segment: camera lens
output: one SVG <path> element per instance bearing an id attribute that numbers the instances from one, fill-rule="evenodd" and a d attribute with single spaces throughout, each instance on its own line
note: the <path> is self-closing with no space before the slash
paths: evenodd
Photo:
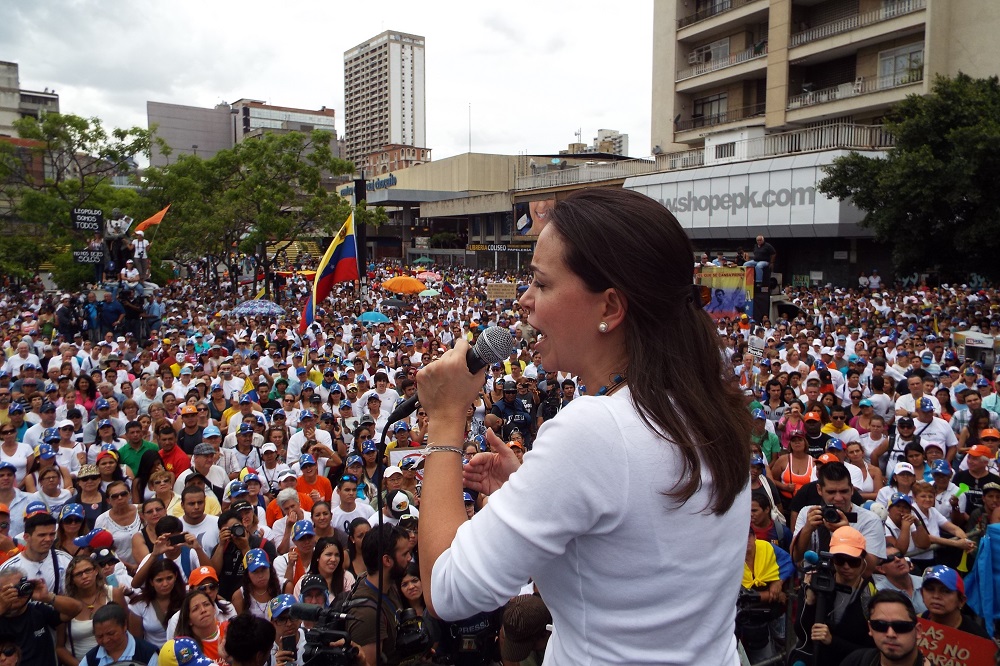
<path id="1" fill-rule="evenodd" d="M 840 514 L 836 508 L 832 506 L 825 506 L 822 513 L 824 521 L 832 523 L 839 523 L 841 519 Z"/>
<path id="2" fill-rule="evenodd" d="M 232 536 L 241 538 L 246 536 L 246 531 L 244 526 L 240 524 L 235 524 L 230 528 L 230 532 Z"/>

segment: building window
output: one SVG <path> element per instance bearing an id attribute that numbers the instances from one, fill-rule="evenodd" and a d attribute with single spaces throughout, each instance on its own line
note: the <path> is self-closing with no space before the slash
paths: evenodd
<path id="1" fill-rule="evenodd" d="M 694 100 L 692 117 L 695 127 L 703 126 L 706 124 L 717 124 L 727 111 L 727 93 L 721 93 Z"/>
<path id="2" fill-rule="evenodd" d="M 719 144 L 715 146 L 715 158 L 717 159 L 730 158 L 735 156 L 735 148 L 736 146 L 735 141 L 723 144 Z"/>
<path id="3" fill-rule="evenodd" d="M 909 45 L 879 53 L 879 67 L 880 87 L 888 87 L 921 80 L 923 72 L 923 59 L 924 49 L 922 41 Z"/>
<path id="4" fill-rule="evenodd" d="M 694 49 L 691 53 L 690 59 L 692 64 L 706 63 L 724 59 L 729 57 L 730 53 L 730 41 L 728 37 Z"/>

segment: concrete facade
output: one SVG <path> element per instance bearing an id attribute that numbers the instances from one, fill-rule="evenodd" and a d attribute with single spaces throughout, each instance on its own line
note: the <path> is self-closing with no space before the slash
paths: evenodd
<path id="1" fill-rule="evenodd" d="M 176 160 L 177 156 L 184 154 L 193 154 L 206 159 L 212 157 L 220 151 L 234 147 L 234 118 L 228 105 L 220 105 L 214 108 L 206 108 L 175 104 L 147 101 L 147 123 L 150 130 L 155 128 L 157 137 L 163 139 L 172 151 L 170 156 L 165 155 L 154 142 L 149 163 L 154 167 L 163 167 Z"/>
<path id="2" fill-rule="evenodd" d="M 59 113 L 59 98 L 55 91 L 39 91 L 25 90 L 20 87 L 19 68 L 18 63 L 0 61 L 0 135 L 14 137 L 19 136 L 12 123 L 17 120 L 28 116 L 39 118 L 46 113 Z"/>
<path id="3" fill-rule="evenodd" d="M 426 148 L 425 83 L 425 40 L 421 36 L 395 31 L 386 31 L 344 53 L 345 125 L 346 157 L 360 167 L 364 165 L 367 157 L 389 145 L 401 145 L 417 149 Z"/>

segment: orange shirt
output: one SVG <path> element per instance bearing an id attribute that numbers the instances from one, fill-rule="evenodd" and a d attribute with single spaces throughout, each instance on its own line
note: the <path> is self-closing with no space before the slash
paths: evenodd
<path id="1" fill-rule="evenodd" d="M 317 475 L 315 483 L 311 484 L 306 481 L 305 477 L 298 477 L 297 482 L 297 489 L 300 494 L 308 495 L 314 490 L 318 491 L 323 500 L 327 502 L 331 501 L 333 491 L 331 482 L 325 477 Z"/>

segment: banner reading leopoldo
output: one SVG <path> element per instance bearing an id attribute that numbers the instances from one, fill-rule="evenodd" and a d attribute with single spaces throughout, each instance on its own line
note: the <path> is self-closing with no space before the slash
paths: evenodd
<path id="1" fill-rule="evenodd" d="M 716 321 L 725 318 L 732 320 L 744 313 L 753 301 L 754 279 L 754 269 L 742 267 L 724 267 L 709 266 L 701 268 L 695 279 L 695 283 L 709 290 L 709 301 L 703 308 Z"/>
<path id="2" fill-rule="evenodd" d="M 918 622 L 919 628 L 918 648 L 925 657 L 928 664 L 946 664 L 950 666 L 994 666 L 997 649 L 995 644 L 990 640 L 983 638 L 921 618 Z"/>

